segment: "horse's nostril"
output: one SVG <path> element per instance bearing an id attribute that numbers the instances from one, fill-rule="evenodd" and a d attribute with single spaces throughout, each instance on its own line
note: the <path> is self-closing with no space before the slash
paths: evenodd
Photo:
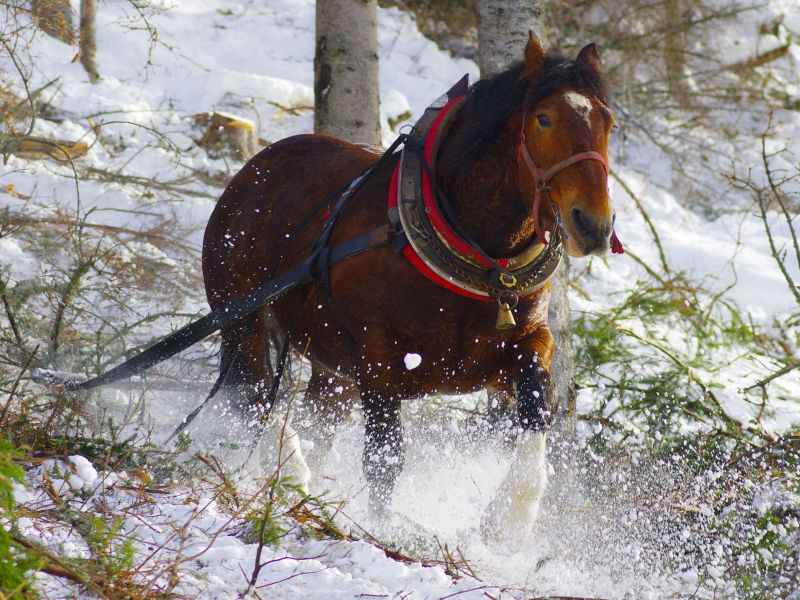
<path id="1" fill-rule="evenodd" d="M 610 221 L 606 222 L 605 226 L 602 231 L 603 231 L 603 235 L 606 237 L 610 237 L 610 236 L 612 232 L 614 223 L 613 219 Z"/>
<path id="2" fill-rule="evenodd" d="M 613 226 L 613 219 L 608 219 L 598 220 L 594 217 L 583 212 L 580 208 L 574 207 L 569 212 L 573 230 L 576 235 L 576 241 L 585 255 L 605 252 L 609 244 L 609 239 Z"/>
<path id="3" fill-rule="evenodd" d="M 588 234 L 590 231 L 590 225 L 586 218 L 580 209 L 576 207 L 571 209 L 570 213 L 574 228 L 581 234 Z"/>

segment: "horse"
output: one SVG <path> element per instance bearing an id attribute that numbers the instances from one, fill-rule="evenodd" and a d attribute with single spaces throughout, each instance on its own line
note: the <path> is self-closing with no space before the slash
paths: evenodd
<path id="1" fill-rule="evenodd" d="M 403 467 L 402 400 L 433 394 L 461 394 L 486 389 L 515 399 L 522 429 L 509 473 L 483 515 L 481 527 L 486 535 L 496 535 L 505 527 L 527 532 L 534 522 L 547 479 L 545 443 L 556 410 L 550 368 L 555 343 L 546 323 L 551 284 L 545 282 L 532 292 L 495 303 L 460 294 L 434 281 L 393 245 L 382 245 L 333 265 L 325 275 L 325 287 L 316 282 L 299 285 L 256 314 L 222 330 L 221 371 L 225 371 L 223 387 L 241 403 L 270 411 L 268 338 L 271 318 L 292 346 L 301 349 L 314 365 L 304 401 L 315 407 L 313 428 L 323 440 L 313 448 L 327 450 L 332 428 L 348 414 L 352 402 L 360 398 L 365 424 L 363 463 L 372 510 L 388 511 L 395 482 Z M 574 60 L 546 53 L 537 37 L 531 33 L 521 61 L 499 74 L 480 80 L 470 87 L 438 147 L 429 178 L 450 204 L 452 225 L 497 262 L 520 254 L 540 240 L 545 247 L 560 234 L 570 255 L 577 257 L 607 252 L 612 237 L 614 218 L 607 185 L 609 139 L 614 120 L 609 90 L 594 43 L 583 48 Z M 298 135 L 276 142 L 256 155 L 235 175 L 217 203 L 206 228 L 203 246 L 203 270 L 208 302 L 215 309 L 249 292 L 271 275 L 285 272 L 312 251 L 334 202 L 324 203 L 334 190 L 344 189 L 372 167 L 372 171 L 338 216 L 330 234 L 330 243 L 339 243 L 387 223 L 387 198 L 401 153 L 379 156 L 359 145 L 323 135 Z M 516 327 L 495 327 L 497 305 L 519 323 Z M 417 355 L 418 366 L 405 364 L 410 355 Z"/>

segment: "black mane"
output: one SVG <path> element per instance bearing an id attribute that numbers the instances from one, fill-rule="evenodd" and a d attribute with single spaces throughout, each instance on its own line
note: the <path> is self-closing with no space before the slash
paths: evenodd
<path id="1" fill-rule="evenodd" d="M 517 113 L 526 110 L 564 86 L 569 86 L 587 95 L 595 97 L 606 105 L 611 106 L 610 88 L 604 76 L 587 64 L 556 56 L 548 56 L 543 73 L 532 83 L 522 78 L 525 62 L 519 62 L 497 75 L 480 80 L 471 86 L 462 113 L 462 123 L 458 136 L 470 141 L 467 158 L 477 158 L 483 155 L 495 139 L 506 130 L 506 123 Z"/>

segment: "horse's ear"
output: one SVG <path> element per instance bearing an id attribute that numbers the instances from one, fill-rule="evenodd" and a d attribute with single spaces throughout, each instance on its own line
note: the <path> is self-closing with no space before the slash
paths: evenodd
<path id="1" fill-rule="evenodd" d="M 533 32 L 529 30 L 529 38 L 525 50 L 525 68 L 522 77 L 530 81 L 537 79 L 544 69 L 546 59 L 546 55 L 539 39 Z"/>
<path id="2" fill-rule="evenodd" d="M 576 62 L 580 62 L 585 64 L 600 73 L 601 68 L 601 62 L 599 53 L 596 44 L 590 43 L 583 48 L 578 54 Z"/>

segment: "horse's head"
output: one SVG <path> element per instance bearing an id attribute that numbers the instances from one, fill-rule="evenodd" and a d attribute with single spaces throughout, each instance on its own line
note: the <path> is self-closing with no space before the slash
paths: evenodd
<path id="1" fill-rule="evenodd" d="M 606 85 L 600 70 L 599 56 L 594 43 L 584 47 L 573 61 L 552 58 L 546 55 L 535 35 L 531 34 L 525 53 L 525 64 L 521 77 L 528 81 L 528 94 L 524 105 L 519 152 L 520 179 L 523 194 L 533 202 L 537 228 L 541 221 L 538 214 L 540 199 L 542 212 L 551 216 L 558 212 L 567 238 L 567 248 L 572 257 L 603 253 L 608 249 L 614 218 L 607 187 L 608 149 L 609 138 L 614 121 Z"/>

